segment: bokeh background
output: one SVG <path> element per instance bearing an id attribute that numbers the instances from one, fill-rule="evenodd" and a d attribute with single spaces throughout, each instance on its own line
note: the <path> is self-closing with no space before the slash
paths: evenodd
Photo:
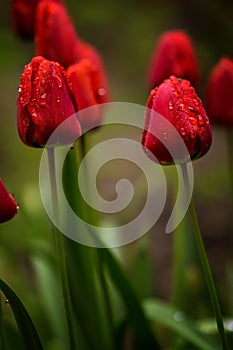
<path id="1" fill-rule="evenodd" d="M 201 72 L 201 82 L 198 88 L 199 95 L 204 99 L 205 88 L 209 72 L 221 57 L 226 55 L 233 58 L 233 2 L 229 0 L 198 0 L 189 2 L 182 0 L 129 1 L 89 0 L 84 1 L 66 0 L 65 3 L 78 31 L 79 36 L 95 46 L 102 56 L 108 77 L 112 101 L 130 102 L 145 105 L 149 92 L 145 83 L 145 77 L 150 56 L 159 35 L 164 31 L 170 29 L 185 29 L 191 37 L 195 46 Z M 48 267 L 51 257 L 51 242 L 49 222 L 41 202 L 39 190 L 38 175 L 39 164 L 42 150 L 26 147 L 18 137 L 16 121 L 16 102 L 18 94 L 17 90 L 24 65 L 30 61 L 34 54 L 34 43 L 17 38 L 11 27 L 10 18 L 10 0 L 2 0 L 0 15 L 0 175 L 9 191 L 13 193 L 20 207 L 18 215 L 10 222 L 0 225 L 0 276 L 14 288 L 32 313 L 37 324 L 45 322 L 39 317 L 39 309 L 46 304 L 48 296 L 43 284 L 38 285 L 36 277 L 51 278 L 52 274 Z M 231 195 L 231 182 L 228 166 L 229 155 L 232 151 L 227 146 L 227 130 L 213 126 L 213 144 L 208 154 L 200 160 L 194 162 L 195 182 L 194 196 L 206 247 L 221 296 L 225 312 L 229 314 L 233 312 L 233 203 Z M 119 250 L 126 267 L 139 294 L 147 296 L 151 294 L 169 300 L 171 289 L 173 258 L 173 236 L 164 234 L 164 221 L 160 220 L 159 224 L 141 241 Z M 189 281 L 199 288 L 199 275 L 193 266 L 188 273 Z M 57 320 L 49 319 L 50 310 L 46 309 L 48 324 Z M 166 169 L 168 176 L 172 177 L 173 169 Z"/>

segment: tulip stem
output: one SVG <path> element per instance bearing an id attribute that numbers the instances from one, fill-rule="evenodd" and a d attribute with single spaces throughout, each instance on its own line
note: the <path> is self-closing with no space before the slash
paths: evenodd
<path id="1" fill-rule="evenodd" d="M 210 298 L 215 315 L 217 326 L 221 340 L 222 346 L 222 350 L 229 350 L 227 339 L 224 328 L 222 314 L 218 297 L 213 277 L 208 259 L 204 245 L 198 221 L 194 203 L 192 198 L 189 207 L 189 214 L 195 238 L 200 260 L 201 262 L 204 275 L 207 285 L 209 292 Z M 189 181 L 187 169 L 187 163 L 181 165 L 185 188 L 189 191 Z"/>
<path id="2" fill-rule="evenodd" d="M 6 342 L 5 330 L 3 317 L 2 302 L 2 293 L 0 289 L 0 349 L 5 350 L 7 349 Z"/>
<path id="3" fill-rule="evenodd" d="M 232 202 L 233 200 L 233 133 L 230 127 L 227 131 L 226 129 L 227 134 L 227 138 L 228 154 L 229 174 L 230 176 L 230 184 L 231 190 Z"/>
<path id="4" fill-rule="evenodd" d="M 68 329 L 69 339 L 70 345 L 70 349 L 73 350 L 77 349 L 76 343 L 76 339 L 74 331 L 74 326 L 73 313 L 69 285 L 65 254 L 64 250 L 64 246 L 62 234 L 54 224 L 53 226 L 54 239 L 57 257 L 57 261 L 59 269 L 60 277 L 64 301 L 65 310 L 66 314 Z M 59 211 L 57 193 L 56 180 L 55 159 L 54 148 L 47 148 L 48 154 L 49 168 L 50 178 L 51 194 L 52 198 L 53 214 L 56 219 L 56 223 L 59 218 Z"/>

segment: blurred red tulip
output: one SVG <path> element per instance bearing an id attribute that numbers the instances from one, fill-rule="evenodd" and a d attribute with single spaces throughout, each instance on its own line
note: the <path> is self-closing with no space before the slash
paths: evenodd
<path id="1" fill-rule="evenodd" d="M 12 0 L 11 5 L 11 18 L 13 27 L 17 35 L 23 38 L 33 38 L 34 34 L 35 13 L 37 5 L 40 0 Z"/>
<path id="2" fill-rule="evenodd" d="M 14 198 L 7 190 L 1 178 L 0 179 L 0 223 L 6 222 L 7 221 L 11 219 L 16 215 L 18 208 L 18 206 L 14 199 Z"/>
<path id="3" fill-rule="evenodd" d="M 175 161 L 184 161 L 184 159 L 173 159 L 166 147 L 166 143 L 172 145 L 173 149 L 176 147 L 176 138 L 174 132 L 171 127 L 164 126 L 163 121 L 158 119 L 156 112 L 172 124 L 183 140 L 187 148 L 187 152 L 186 156 L 190 156 L 191 159 L 195 159 L 204 155 L 210 148 L 212 140 L 212 136 L 208 118 L 202 103 L 194 89 L 187 80 L 180 80 L 173 76 L 166 80 L 157 88 L 152 90 L 147 105 L 148 109 L 145 118 L 145 129 L 143 133 L 142 143 L 147 150 L 151 151 L 161 164 L 171 164 Z M 160 141 L 155 135 L 161 135 Z"/>
<path id="4" fill-rule="evenodd" d="M 213 69 L 210 74 L 207 88 L 206 99 L 206 108 L 211 122 L 228 126 L 233 126 L 233 61 L 229 58 L 222 58 L 218 63 Z"/>
<path id="5" fill-rule="evenodd" d="M 109 101 L 107 89 L 106 85 L 102 85 L 104 80 L 102 71 L 100 71 L 99 66 L 95 65 L 88 59 L 82 59 L 80 62 L 75 64 L 68 67 L 67 72 L 68 77 L 71 83 L 71 91 L 75 97 L 78 108 L 79 111 L 88 107 L 99 104 L 104 103 Z M 102 116 L 102 107 L 97 107 L 90 110 L 86 113 L 79 113 L 79 119 L 83 130 L 89 129 L 97 126 L 101 124 Z"/>
<path id="6" fill-rule="evenodd" d="M 31 39 L 34 37 L 35 31 L 35 21 L 37 6 L 42 0 L 11 0 L 11 19 L 12 25 L 17 35 L 23 38 L 27 39 Z M 63 0 L 50 0 L 50 2 L 60 2 Z"/>
<path id="7" fill-rule="evenodd" d="M 75 108 L 73 104 L 69 86 L 67 82 L 67 76 L 62 66 L 56 62 L 46 60 L 42 57 L 38 56 L 32 59 L 32 60 L 25 68 L 21 78 L 21 84 L 19 88 L 19 97 L 17 102 L 18 112 L 18 129 L 20 137 L 25 144 L 35 147 L 41 147 L 45 146 L 50 136 L 57 127 L 66 119 L 75 113 Z M 72 132 L 77 134 L 77 138 L 80 136 L 81 132 L 80 126 L 78 120 L 77 120 L 75 125 L 69 125 Z"/>
<path id="8" fill-rule="evenodd" d="M 196 86 L 199 80 L 199 74 L 197 62 L 194 50 L 193 45 L 189 37 L 184 31 L 180 30 L 172 30 L 164 33 L 160 36 L 158 40 L 150 61 L 149 66 L 147 77 L 147 83 L 150 88 L 157 86 L 163 82 L 163 80 L 169 78 L 170 75 L 174 75 L 178 78 L 181 78 L 189 80 L 193 86 Z"/>
<path id="9" fill-rule="evenodd" d="M 72 22 L 65 7 L 60 3 L 49 0 L 44 0 L 39 3 L 37 10 L 35 32 L 36 30 L 36 54 L 44 57 L 50 60 L 58 62 L 66 68 L 77 61 L 79 46 L 79 40 Z"/>

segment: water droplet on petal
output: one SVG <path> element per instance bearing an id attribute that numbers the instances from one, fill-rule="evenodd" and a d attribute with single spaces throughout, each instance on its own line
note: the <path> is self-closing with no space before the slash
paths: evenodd
<path id="1" fill-rule="evenodd" d="M 186 108 L 184 104 L 182 103 L 181 102 L 178 106 L 179 110 L 184 111 Z"/>
<path id="2" fill-rule="evenodd" d="M 186 134 L 185 129 L 183 127 L 179 130 L 182 130 L 180 132 L 182 136 L 185 136 Z"/>
<path id="3" fill-rule="evenodd" d="M 171 111 L 173 109 L 173 105 L 172 102 L 169 102 L 169 105 L 168 107 Z"/>
<path id="4" fill-rule="evenodd" d="M 104 88 L 99 88 L 98 92 L 99 96 L 105 96 L 106 94 L 106 89 Z"/>
<path id="5" fill-rule="evenodd" d="M 166 141 L 167 137 L 167 132 L 164 132 L 163 135 L 163 137 Z"/>
<path id="6" fill-rule="evenodd" d="M 18 89 L 19 94 L 22 90 L 22 87 L 20 85 L 18 88 Z"/>
<path id="7" fill-rule="evenodd" d="M 57 96 L 56 99 L 57 103 L 60 103 L 61 101 L 61 100 L 60 96 Z"/>
<path id="8" fill-rule="evenodd" d="M 195 138 L 195 134 L 192 130 L 190 135 L 193 140 Z"/>
<path id="9" fill-rule="evenodd" d="M 39 80 L 39 77 L 36 77 L 33 81 L 33 83 L 34 85 L 38 84 Z"/>
<path id="10" fill-rule="evenodd" d="M 40 105 L 45 105 L 47 101 L 46 100 L 46 93 L 44 93 L 44 94 L 40 96 Z"/>
<path id="11" fill-rule="evenodd" d="M 41 86 L 45 86 L 46 83 L 45 79 L 41 79 L 40 84 Z"/>
<path id="12" fill-rule="evenodd" d="M 63 84 L 62 80 L 61 79 L 57 74 L 53 73 L 53 75 L 52 75 L 58 87 L 58 88 L 62 88 Z"/>
<path id="13" fill-rule="evenodd" d="M 198 123 L 199 125 L 203 125 L 204 124 L 204 120 L 202 116 L 200 115 L 198 115 Z"/>
<path id="14" fill-rule="evenodd" d="M 189 119 L 190 123 L 194 125 L 197 124 L 197 119 L 194 117 L 190 116 Z"/>

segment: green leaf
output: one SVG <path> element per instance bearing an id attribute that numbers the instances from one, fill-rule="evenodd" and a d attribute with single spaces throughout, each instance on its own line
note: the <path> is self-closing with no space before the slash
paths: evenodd
<path id="1" fill-rule="evenodd" d="M 214 335 L 218 334 L 218 328 L 217 330 L 216 320 L 211 318 L 212 319 L 207 319 L 201 320 L 197 322 L 197 327 L 205 334 Z M 224 327 L 226 333 L 232 333 L 233 335 L 233 319 L 227 318 L 225 319 L 223 319 Z"/>
<path id="2" fill-rule="evenodd" d="M 213 342 L 201 333 L 193 322 L 181 311 L 164 302 L 153 299 L 148 299 L 143 303 L 145 314 L 150 320 L 159 324 L 166 327 L 181 337 L 188 342 L 194 345 L 197 349 L 204 350 L 218 350 L 220 346 L 213 343 Z"/>
<path id="3" fill-rule="evenodd" d="M 11 288 L 1 279 L 0 280 L 0 288 L 5 295 L 7 299 L 8 299 L 15 317 L 16 321 L 17 324 L 24 343 L 25 349 L 36 350 L 43 350 L 43 348 L 36 330 L 30 317 L 28 313 L 20 300 Z"/>
<path id="4" fill-rule="evenodd" d="M 109 271 L 113 282 L 117 288 L 124 302 L 127 309 L 130 321 L 134 328 L 135 333 L 136 345 L 137 349 L 157 350 L 161 349 L 151 329 L 148 321 L 146 318 L 143 310 L 139 300 L 136 295 L 119 263 L 118 262 L 108 249 L 101 249 L 100 256 Z"/>

